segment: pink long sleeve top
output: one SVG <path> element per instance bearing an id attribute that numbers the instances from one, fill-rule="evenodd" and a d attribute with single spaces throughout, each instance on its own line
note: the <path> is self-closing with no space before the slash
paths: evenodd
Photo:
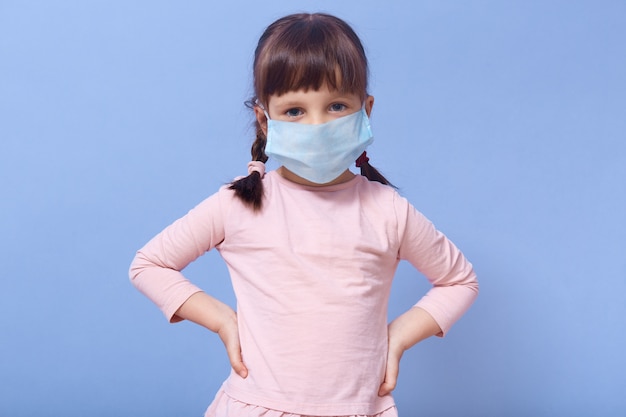
<path id="1" fill-rule="evenodd" d="M 391 284 L 399 260 L 408 260 L 434 285 L 416 304 L 433 316 L 445 335 L 456 320 L 468 309 L 478 293 L 478 285 L 471 265 L 453 244 L 393 189 L 357 175 L 350 181 L 333 186 L 311 187 L 290 182 L 273 171 L 265 175 L 263 209 L 257 214 L 247 207 L 226 186 L 204 201 L 155 237 L 137 253 L 130 270 L 133 285 L 156 303 L 170 321 L 179 321 L 174 312 L 193 294 L 201 290 L 179 272 L 208 250 L 217 249 L 228 266 L 237 300 L 237 311 L 243 359 L 250 373 L 245 379 L 232 372 L 222 388 L 233 399 L 267 408 L 306 415 L 373 415 L 394 405 L 391 395 L 380 397 L 376 394 L 384 376 L 387 348 L 387 308 Z"/>

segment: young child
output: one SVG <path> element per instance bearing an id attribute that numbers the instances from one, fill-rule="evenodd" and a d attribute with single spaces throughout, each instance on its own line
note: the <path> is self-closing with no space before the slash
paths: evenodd
<path id="1" fill-rule="evenodd" d="M 443 336 L 476 298 L 478 287 L 473 268 L 456 247 L 389 185 L 388 181 L 369 163 L 365 150 L 373 139 L 368 119 L 375 99 L 367 94 L 367 60 L 359 38 L 344 21 L 326 14 L 300 14 L 283 17 L 269 26 L 259 40 L 254 59 L 254 97 L 249 103 L 256 115 L 257 131 L 247 177 L 240 178 L 203 201 L 189 213 L 162 231 L 137 253 L 129 272 L 134 285 L 158 305 L 170 322 L 188 319 L 218 334 L 224 344 L 233 369 L 205 416 L 368 416 L 389 417 L 398 416 L 391 391 L 395 388 L 400 359 L 405 350 L 431 335 Z M 205 252 L 216 248 L 228 266 L 237 300 L 237 311 L 207 294 L 186 279 L 180 271 Z M 388 324 L 387 309 L 392 278 L 400 260 L 408 260 L 434 285 L 414 307 Z M 264 164 L 270 157 L 282 164 L 277 170 L 266 173 Z M 362 175 L 354 175 L 348 168 L 356 160 Z"/>

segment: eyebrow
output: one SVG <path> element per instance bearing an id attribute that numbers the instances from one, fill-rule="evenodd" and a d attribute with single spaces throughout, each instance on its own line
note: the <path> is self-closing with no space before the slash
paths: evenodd
<path id="1" fill-rule="evenodd" d="M 295 107 L 302 105 L 302 101 L 300 100 L 291 100 L 283 102 L 279 102 L 275 105 L 277 106 L 284 107 L 288 107 L 297 106 Z"/>
<path id="2" fill-rule="evenodd" d="M 278 96 L 276 106 L 285 107 L 295 107 L 302 106 L 305 99 L 290 99 L 287 101 L 281 102 Z M 351 100 L 350 94 L 339 94 L 331 97 L 329 101 L 347 101 Z"/>

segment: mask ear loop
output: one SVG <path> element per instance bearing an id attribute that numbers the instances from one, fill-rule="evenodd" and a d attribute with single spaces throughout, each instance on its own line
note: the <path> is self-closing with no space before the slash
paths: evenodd
<path id="1" fill-rule="evenodd" d="M 369 120 L 369 115 L 366 108 L 366 101 L 364 100 L 362 105 L 361 110 L 364 116 Z"/>
<path id="2" fill-rule="evenodd" d="M 361 168 L 364 164 L 365 165 L 369 163 L 369 158 L 367 155 L 366 151 L 362 151 L 364 152 L 356 159 L 355 164 L 357 168 Z M 368 124 L 369 122 L 369 116 L 367 113 L 365 100 L 364 100 L 360 111 L 362 112 L 364 117 L 368 120 Z"/>
<path id="3" fill-rule="evenodd" d="M 266 109 L 261 102 L 257 99 L 255 101 L 255 105 L 256 105 L 261 109 L 263 110 L 264 116 L 265 114 L 267 121 L 272 120 L 269 116 L 269 115 Z"/>

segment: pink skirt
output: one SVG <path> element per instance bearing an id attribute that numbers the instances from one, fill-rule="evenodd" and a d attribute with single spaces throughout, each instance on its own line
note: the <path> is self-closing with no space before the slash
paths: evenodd
<path id="1" fill-rule="evenodd" d="M 221 388 L 214 400 L 205 413 L 205 417 L 324 417 L 322 416 L 308 416 L 283 412 L 249 404 L 230 398 Z M 398 417 L 396 406 L 393 406 L 378 414 L 368 416 L 364 415 L 334 416 L 335 417 Z"/>

